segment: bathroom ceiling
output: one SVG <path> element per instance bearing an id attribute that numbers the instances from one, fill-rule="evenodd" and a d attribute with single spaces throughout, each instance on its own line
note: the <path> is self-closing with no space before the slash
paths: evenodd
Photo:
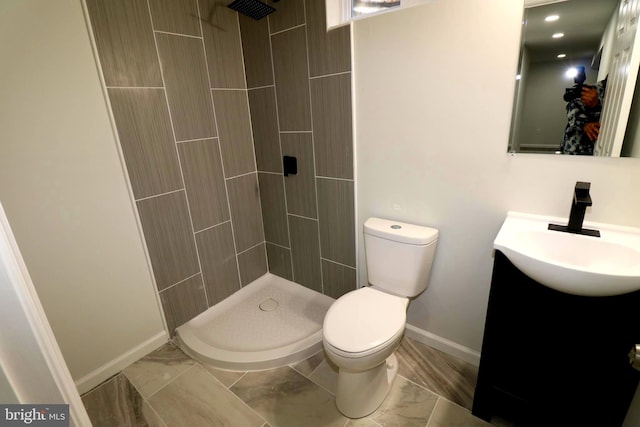
<path id="1" fill-rule="evenodd" d="M 551 60 L 561 53 L 565 53 L 575 56 L 592 56 L 598 48 L 605 29 L 616 7 L 618 0 L 572 0 L 526 8 L 526 16 L 525 43 L 534 60 Z M 546 22 L 544 18 L 550 15 L 559 15 L 559 20 L 552 22 Z M 551 38 L 552 34 L 562 32 L 564 37 L 557 39 Z"/>

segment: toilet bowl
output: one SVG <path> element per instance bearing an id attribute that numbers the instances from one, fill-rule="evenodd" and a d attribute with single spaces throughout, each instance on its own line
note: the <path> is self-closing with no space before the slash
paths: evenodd
<path id="1" fill-rule="evenodd" d="M 369 287 L 365 287 L 345 294 L 332 305 L 326 315 L 323 327 L 323 343 L 327 357 L 339 368 L 338 383 L 336 394 L 336 405 L 341 413 L 351 418 L 360 418 L 372 413 L 382 402 L 388 393 L 397 372 L 397 360 L 393 354 L 404 335 L 408 299 L 388 294 Z"/>
<path id="2" fill-rule="evenodd" d="M 323 343 L 326 355 L 339 369 L 336 396 L 336 406 L 341 413 L 350 418 L 361 418 L 374 412 L 385 399 L 397 374 L 398 364 L 394 353 L 403 337 L 406 324 L 406 313 L 410 299 L 426 289 L 439 231 L 431 228 L 371 217 L 365 223 L 364 228 L 367 269 L 370 285 L 347 293 L 334 302 L 327 312 L 323 325 Z"/>

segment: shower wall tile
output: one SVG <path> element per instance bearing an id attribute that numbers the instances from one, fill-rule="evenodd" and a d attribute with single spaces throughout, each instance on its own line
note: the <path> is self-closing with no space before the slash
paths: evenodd
<path id="1" fill-rule="evenodd" d="M 292 269 L 291 252 L 290 250 L 267 242 L 266 245 L 269 271 L 271 273 L 289 280 L 293 281 Z"/>
<path id="2" fill-rule="evenodd" d="M 237 13 L 226 7 L 227 2 L 219 0 L 199 0 L 200 14 L 209 72 L 211 88 L 246 88 L 240 33 Z"/>
<path id="3" fill-rule="evenodd" d="M 87 4 L 102 68 L 107 86 L 136 86 L 159 87 L 163 85 L 155 45 L 149 12 L 146 0 L 114 0 L 110 1 L 92 0 L 87 0 Z"/>
<path id="4" fill-rule="evenodd" d="M 355 267 L 355 223 L 354 200 L 354 183 L 350 181 L 318 178 L 317 181 L 321 250 L 322 257 L 347 265 Z"/>
<path id="5" fill-rule="evenodd" d="M 316 195 L 313 153 L 312 133 L 281 134 L 282 151 L 283 155 L 297 157 L 297 174 L 284 177 L 287 205 L 289 213 L 312 218 L 317 218 Z"/>
<path id="6" fill-rule="evenodd" d="M 236 249 L 238 253 L 250 248 L 259 243 L 264 241 L 264 230 L 260 202 L 257 172 L 227 180 L 227 186 L 229 194 L 231 213 L 236 245 Z"/>
<path id="7" fill-rule="evenodd" d="M 322 266 L 323 288 L 325 294 L 336 299 L 348 292 L 355 290 L 357 286 L 356 277 L 356 272 L 355 268 L 351 268 L 322 259 Z"/>
<path id="8" fill-rule="evenodd" d="M 217 136 L 216 132 L 215 119 L 210 94 L 203 48 L 201 40 L 194 38 L 160 33 L 156 33 L 156 35 L 172 120 L 177 141 L 208 138 Z"/>
<path id="9" fill-rule="evenodd" d="M 158 289 L 162 290 L 199 272 L 198 260 L 184 190 L 139 201 L 137 205 Z"/>
<path id="10" fill-rule="evenodd" d="M 173 334 L 174 329 L 190 320 L 207 309 L 207 302 L 201 274 L 199 274 L 160 292 L 160 299 L 170 333 Z"/>
<path id="11" fill-rule="evenodd" d="M 263 19 L 256 21 L 239 13 L 239 21 L 240 25 L 245 68 L 247 88 L 263 87 L 274 84 L 272 66 L 270 37 L 268 19 Z"/>
<path id="12" fill-rule="evenodd" d="M 307 59 L 305 27 L 299 27 L 272 36 L 272 46 L 279 119 L 281 131 L 311 131 L 311 121 L 309 91 L 309 79 Z"/>
<path id="13" fill-rule="evenodd" d="M 289 244 L 289 238 L 285 197 L 283 178 L 282 174 L 262 173 L 258 173 L 261 205 L 263 214 L 265 240 L 288 248 Z"/>
<path id="14" fill-rule="evenodd" d="M 175 145 L 164 92 L 162 89 L 108 89 L 109 96 L 128 173 L 133 190 L 136 199 L 177 190 L 183 187 Z"/>
<path id="15" fill-rule="evenodd" d="M 208 139 L 185 142 L 178 145 L 189 205 L 195 232 L 230 219 L 228 203 L 218 143 L 217 139 Z"/>
<path id="16" fill-rule="evenodd" d="M 315 158 L 317 175 L 349 179 L 353 179 L 353 156 L 350 73 L 313 79 L 311 83 Z"/>
<path id="17" fill-rule="evenodd" d="M 251 124 L 247 95 L 246 91 L 236 90 L 213 90 L 212 95 L 217 114 L 219 136 L 225 173 L 227 178 L 250 172 L 256 171 Z"/>
<path id="18" fill-rule="evenodd" d="M 278 126 L 277 111 L 274 86 L 257 89 L 250 89 L 248 93 L 257 167 L 259 171 L 277 172 L 282 173 L 282 162 Z"/>
<path id="19" fill-rule="evenodd" d="M 306 15 L 309 55 L 309 61 L 310 75 L 313 77 L 323 75 L 345 72 L 351 70 L 351 65 L 350 26 L 345 26 L 327 31 L 326 26 L 326 14 L 324 1 L 311 0 L 306 0 Z"/>
<path id="20" fill-rule="evenodd" d="M 265 244 L 263 243 L 238 255 L 238 261 L 241 281 L 241 285 L 244 286 L 259 278 L 267 272 L 267 264 Z"/>
<path id="21" fill-rule="evenodd" d="M 240 289 L 240 285 L 238 273 L 238 266 L 235 254 L 231 224 L 228 222 L 218 226 L 196 233 L 196 239 L 202 267 L 203 277 L 208 299 L 209 306 L 214 305 L 235 292 Z"/>
<path id="22" fill-rule="evenodd" d="M 289 222 L 291 238 L 291 250 L 294 281 L 318 292 L 322 292 L 322 286 L 318 229 L 318 224 L 316 220 L 308 219 L 289 215 Z"/>
<path id="23" fill-rule="evenodd" d="M 155 30 L 195 36 L 201 36 L 200 25 L 197 6 L 197 0 L 150 0 L 149 4 L 153 21 L 153 25 Z"/>
<path id="24" fill-rule="evenodd" d="M 271 0 L 267 3 L 276 9 L 277 11 L 268 16 L 271 34 L 278 32 L 297 26 L 304 24 L 305 20 L 304 0 L 298 0 L 276 1 Z"/>

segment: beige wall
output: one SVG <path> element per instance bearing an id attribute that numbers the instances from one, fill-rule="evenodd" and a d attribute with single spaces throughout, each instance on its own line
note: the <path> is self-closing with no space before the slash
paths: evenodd
<path id="1" fill-rule="evenodd" d="M 73 377 L 89 387 L 88 377 L 98 380 L 129 358 L 145 344 L 153 346 L 166 338 L 153 283 L 119 157 L 87 31 L 80 0 L 60 0 L 53 2 L 33 0 L 6 0 L 0 3 L 0 53 L 4 66 L 0 68 L 0 127 L 3 131 L 0 152 L 0 197 L 45 311 Z"/>
<path id="2" fill-rule="evenodd" d="M 410 305 L 408 319 L 411 324 L 474 350 L 480 351 L 492 265 L 492 242 L 508 210 L 563 216 L 568 216 L 573 186 L 577 180 L 592 181 L 593 207 L 586 212 L 588 220 L 640 226 L 640 193 L 636 190 L 640 177 L 640 163 L 637 159 L 581 158 L 546 155 L 510 155 L 506 153 L 518 56 L 522 1 L 504 0 L 438 0 L 425 5 L 364 20 L 354 24 L 355 64 L 356 130 L 359 231 L 366 217 L 377 215 L 436 227 L 441 231 L 429 289 Z M 364 256 L 361 251 L 359 263 L 363 283 L 367 283 Z"/>

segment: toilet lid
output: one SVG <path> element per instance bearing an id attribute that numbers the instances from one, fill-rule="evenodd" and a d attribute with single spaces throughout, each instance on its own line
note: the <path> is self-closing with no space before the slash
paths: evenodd
<path id="1" fill-rule="evenodd" d="M 394 337 L 406 325 L 406 310 L 408 299 L 384 293 L 367 287 L 346 294 L 339 298 L 329 309 L 325 317 L 323 328 L 324 339 L 332 346 L 346 352 L 360 353 L 382 345 Z"/>

